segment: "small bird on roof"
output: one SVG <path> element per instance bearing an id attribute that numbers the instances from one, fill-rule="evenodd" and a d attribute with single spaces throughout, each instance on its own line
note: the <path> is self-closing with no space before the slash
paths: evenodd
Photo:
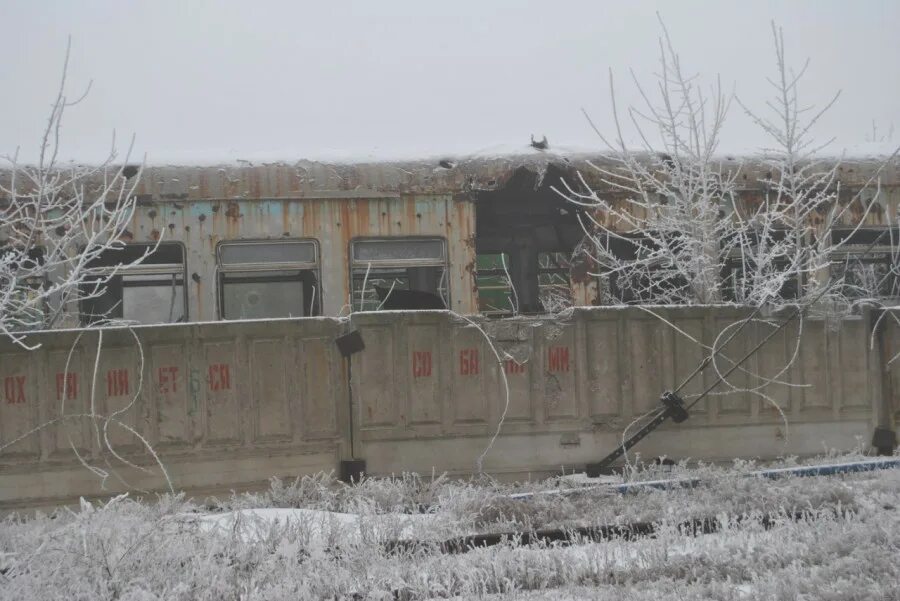
<path id="1" fill-rule="evenodd" d="M 439 161 L 439 166 L 442 168 L 447 169 L 451 169 L 455 167 L 456 163 L 452 161 L 447 159 L 444 159 Z"/>
<path id="2" fill-rule="evenodd" d="M 549 144 L 545 135 L 541 141 L 536 141 L 532 133 L 530 145 L 534 148 L 538 150 L 543 151 L 549 149 Z"/>

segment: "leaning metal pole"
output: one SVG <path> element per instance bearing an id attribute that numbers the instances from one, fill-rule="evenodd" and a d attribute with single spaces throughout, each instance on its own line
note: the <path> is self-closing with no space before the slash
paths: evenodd
<path id="1" fill-rule="evenodd" d="M 662 407 L 656 412 L 651 420 L 600 461 L 586 465 L 586 472 L 589 477 L 597 477 L 614 462 L 621 457 L 630 449 L 670 418 L 676 423 L 681 423 L 689 418 L 688 410 L 705 398 L 723 381 L 756 353 L 764 345 L 790 323 L 799 317 L 833 287 L 830 282 L 811 300 L 800 306 L 784 321 L 720 376 L 695 399 L 687 406 L 677 393 L 707 365 L 719 351 L 712 352 L 675 391 L 665 391 L 661 398 Z M 762 305 L 759 305 L 741 326 L 719 348 L 723 348 L 745 325 L 751 321 Z"/>

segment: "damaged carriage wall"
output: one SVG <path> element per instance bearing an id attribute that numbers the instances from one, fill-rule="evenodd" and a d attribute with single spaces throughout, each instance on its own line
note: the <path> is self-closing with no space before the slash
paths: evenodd
<path id="1" fill-rule="evenodd" d="M 355 313 L 351 320 L 366 342 L 365 350 L 352 356 L 352 371 L 338 353 L 333 339 L 346 331 L 346 322 L 324 318 L 135 327 L 146 361 L 141 372 L 138 349 L 128 329 L 105 329 L 96 371 L 98 331 L 39 333 L 28 339 L 42 349 L 26 353 L 5 340 L 0 345 L 0 446 L 64 414 L 111 414 L 135 399 L 134 407 L 117 417 L 152 444 L 178 488 L 197 494 L 265 486 L 267 478 L 336 470 L 341 459 L 363 458 L 370 473 L 381 475 L 406 471 L 470 473 L 506 411 L 501 433 L 483 464 L 490 474 L 521 477 L 578 468 L 605 455 L 619 443 L 622 428 L 636 416 L 654 407 L 661 392 L 679 382 L 702 359 L 698 346 L 654 316 L 638 308 L 579 309 L 565 320 L 526 318 L 483 322 L 499 346 L 517 359 L 498 365 L 484 337 L 475 327 L 444 312 Z M 786 430 L 777 411 L 755 396 L 744 392 L 712 396 L 696 407 L 687 423 L 666 425 L 637 447 L 645 458 L 663 454 L 709 460 L 819 453 L 827 448 L 848 449 L 869 440 L 875 425 L 893 427 L 900 414 L 900 360 L 888 367 L 888 358 L 900 351 L 900 331 L 891 322 L 880 345 L 870 346 L 871 314 L 845 321 L 838 330 L 823 321 L 805 320 L 798 360 L 780 379 L 807 387 L 778 387 L 770 393 L 790 420 Z M 38 431 L 0 453 L 0 509 L 54 504 L 101 492 L 98 478 L 79 464 L 72 445 L 94 466 L 113 466 L 133 488 L 160 490 L 165 484 L 149 453 L 129 431 L 111 421 L 108 439 L 122 457 L 151 470 L 146 473 L 127 467 L 103 448 L 103 427 L 96 431 L 88 418 L 76 418 Z M 705 344 L 747 312 L 727 307 L 659 308 L 660 315 Z M 774 377 L 791 354 L 798 329 L 794 324 L 775 337 L 749 364 L 749 370 Z M 738 358 L 769 331 L 757 324 L 729 344 L 724 352 Z M 711 369 L 685 390 L 687 396 L 715 380 Z M 112 476 L 106 483 L 109 493 L 127 488 Z M 508 408 L 500 370 L 507 375 L 510 388 Z M 69 348 L 76 347 L 66 368 Z"/>
<path id="2" fill-rule="evenodd" d="M 583 175 L 587 185 L 625 207 L 626 199 L 606 185 L 584 156 L 567 158 L 547 152 L 532 155 L 461 159 L 442 168 L 436 161 L 331 164 L 305 161 L 259 165 L 151 167 L 145 170 L 135 190 L 139 204 L 129 231 L 131 242 L 152 242 L 158 239 L 183 243 L 186 251 L 186 291 L 190 321 L 209 321 L 221 318 L 217 305 L 216 245 L 225 240 L 315 238 L 320 246 L 321 315 L 337 315 L 347 303 L 349 287 L 349 243 L 355 237 L 435 236 L 446 239 L 451 308 L 466 315 L 479 312 L 475 278 L 476 254 L 508 253 L 523 312 L 538 310 L 534 257 L 541 252 L 571 253 L 582 237 L 576 209 L 554 191 L 562 178 L 573 184 Z M 900 158 L 882 167 L 878 160 L 845 161 L 838 172 L 842 202 L 848 202 L 868 181 L 880 180 L 880 195 L 866 217 L 866 225 L 877 229 L 895 223 L 900 201 Z M 586 307 L 599 303 L 598 282 L 588 261 L 576 257 L 569 275 L 573 304 Z M 763 165 L 743 164 L 739 180 L 739 204 L 753 209 L 765 198 L 768 173 Z M 875 186 L 846 212 L 846 224 L 858 223 Z M 723 160 L 723 169 L 738 169 L 739 161 Z M 590 157 L 591 163 L 612 167 L 604 157 Z M 0 170 L 0 183 L 9 184 L 10 172 Z M 103 173 L 86 188 L 101 186 Z M 74 313 L 68 325 L 78 325 Z"/>
<path id="3" fill-rule="evenodd" d="M 185 245 L 190 321 L 212 321 L 219 318 L 216 303 L 216 245 L 223 241 L 249 239 L 282 240 L 299 238 L 314 239 L 318 242 L 322 311 L 323 315 L 338 315 L 349 300 L 349 263 L 350 241 L 359 237 L 406 237 L 423 236 L 440 237 L 446 240 L 449 269 L 449 293 L 452 310 L 471 314 L 477 307 L 471 283 L 475 256 L 473 207 L 471 203 L 454 201 L 450 195 L 411 195 L 395 196 L 370 193 L 359 197 L 352 194 L 323 198 L 231 200 L 198 200 L 179 202 L 142 202 L 136 212 L 131 242 L 153 242 L 161 236 L 164 240 L 181 242 Z"/>

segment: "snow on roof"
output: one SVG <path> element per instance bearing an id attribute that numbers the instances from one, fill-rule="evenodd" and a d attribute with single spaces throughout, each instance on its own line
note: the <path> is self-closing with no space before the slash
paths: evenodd
<path id="1" fill-rule="evenodd" d="M 215 199 L 318 198 L 374 198 L 409 193 L 463 195 L 502 188 L 521 168 L 541 175 L 552 164 L 562 176 L 576 179 L 579 172 L 596 189 L 603 188 L 600 176 L 590 164 L 613 166 L 609 155 L 583 148 L 553 145 L 552 140 L 550 148 L 542 152 L 529 146 L 501 144 L 466 154 L 434 155 L 405 160 L 276 160 L 259 162 L 249 159 L 226 163 L 148 164 L 135 192 L 150 201 L 181 201 Z M 821 153 L 823 162 L 840 161 L 839 178 L 844 185 L 860 187 L 877 173 L 883 186 L 900 186 L 900 157 L 887 158 L 897 150 L 887 143 L 855 145 L 846 151 L 827 148 Z M 740 180 L 746 188 L 755 188 L 771 169 L 761 161 L 762 152 L 742 154 L 720 153 L 720 159 L 725 167 L 742 170 Z"/>

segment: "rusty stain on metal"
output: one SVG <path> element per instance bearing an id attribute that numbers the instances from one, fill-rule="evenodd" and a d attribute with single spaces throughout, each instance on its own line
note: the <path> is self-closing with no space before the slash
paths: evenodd
<path id="1" fill-rule="evenodd" d="M 295 237 L 318 239 L 320 247 L 324 313 L 335 315 L 346 302 L 349 282 L 349 248 L 352 238 L 370 236 L 440 236 L 447 240 L 453 307 L 468 313 L 476 310 L 474 287 L 471 282 L 475 267 L 476 206 L 484 206 L 490 193 L 504 192 L 504 187 L 522 184 L 534 188 L 552 168 L 553 177 L 564 177 L 573 182 L 579 173 L 618 207 L 628 206 L 628 197 L 605 189 L 596 172 L 585 163 L 588 158 L 607 167 L 612 164 L 602 157 L 571 157 L 569 162 L 554 154 L 535 156 L 460 159 L 453 169 L 435 171 L 433 161 L 397 163 L 330 164 L 305 161 L 272 164 L 211 167 L 149 167 L 135 192 L 139 202 L 129 229 L 129 241 L 157 241 L 167 225 L 166 239 L 182 240 L 186 248 L 190 269 L 211 285 L 196 282 L 196 295 L 192 289 L 191 319 L 216 319 L 202 310 L 215 308 L 216 248 L 221 240 Z M 849 224 L 864 218 L 869 225 L 884 225 L 900 204 L 900 160 L 895 160 L 881 171 L 881 196 L 870 208 L 868 199 L 853 200 L 842 219 Z M 772 198 L 766 165 L 744 165 L 736 207 L 750 214 Z M 875 161 L 850 164 L 840 172 L 841 189 L 852 193 L 840 197 L 845 206 L 879 166 Z M 575 287 L 590 281 L 591 265 L 576 260 L 570 276 Z M 612 216 L 596 210 L 594 217 L 607 228 L 622 229 Z M 813 214 L 811 221 L 822 224 L 825 215 Z M 536 201 L 559 202 L 547 196 Z M 172 216 L 163 223 L 159 215 Z M 191 227 L 195 216 L 198 227 Z"/>

